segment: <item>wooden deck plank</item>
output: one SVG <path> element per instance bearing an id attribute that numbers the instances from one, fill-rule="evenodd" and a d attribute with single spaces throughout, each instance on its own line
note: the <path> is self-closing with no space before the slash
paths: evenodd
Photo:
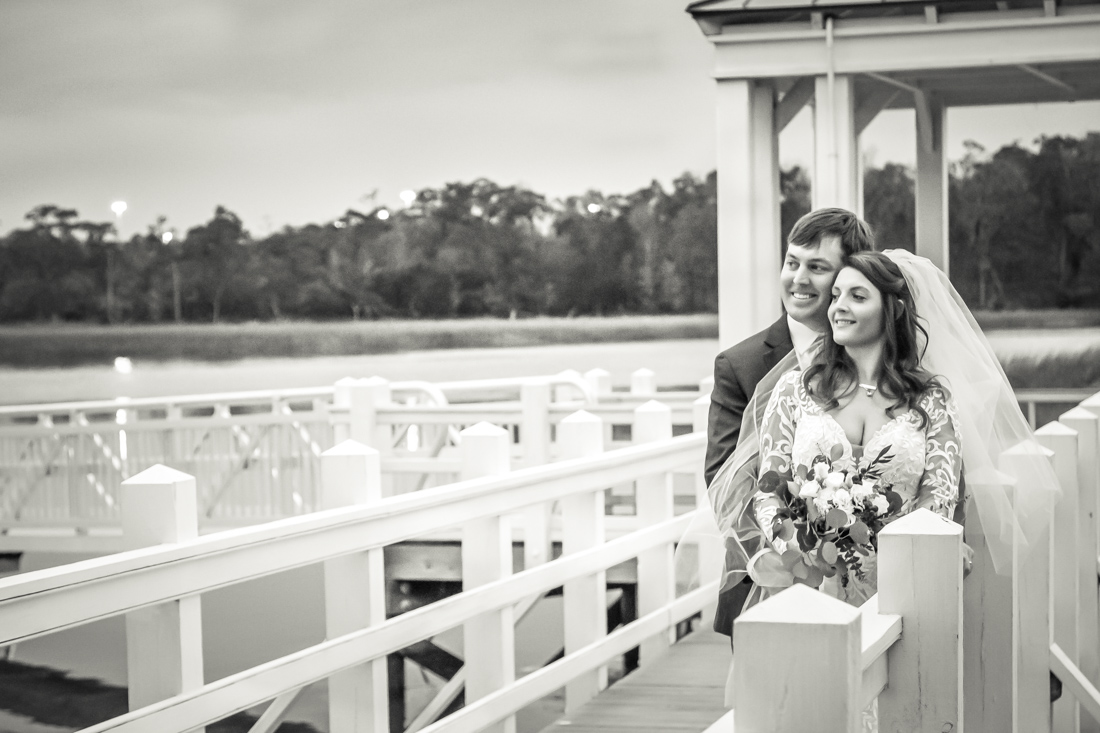
<path id="1" fill-rule="evenodd" d="M 710 631 L 701 630 L 692 633 L 670 648 L 661 658 L 624 678 L 584 706 L 545 729 L 542 733 L 610 733 L 628 730 L 638 733 L 702 733 L 728 712 L 723 703 L 724 690 L 731 654 L 729 638 Z"/>

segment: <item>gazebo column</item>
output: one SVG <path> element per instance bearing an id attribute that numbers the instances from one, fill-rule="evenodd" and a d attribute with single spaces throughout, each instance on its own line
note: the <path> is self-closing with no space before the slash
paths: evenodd
<path id="1" fill-rule="evenodd" d="M 927 258 L 947 274 L 949 266 L 948 171 L 944 141 L 945 135 L 946 109 L 942 102 L 923 93 L 916 93 L 915 97 L 917 150 L 916 157 L 915 206 L 916 253 Z"/>
<path id="2" fill-rule="evenodd" d="M 853 80 L 847 74 L 815 77 L 814 135 L 815 143 L 815 157 L 812 187 L 812 205 L 814 209 L 825 207 L 842 207 L 862 216 L 863 204 L 861 193 L 858 137 L 856 131 Z"/>
<path id="3" fill-rule="evenodd" d="M 781 262 L 778 139 L 775 126 L 776 91 L 771 82 L 747 79 L 720 79 L 717 88 L 717 116 L 718 252 L 719 336 L 720 347 L 725 348 L 763 329 L 780 315 L 780 301 L 778 275 Z"/>

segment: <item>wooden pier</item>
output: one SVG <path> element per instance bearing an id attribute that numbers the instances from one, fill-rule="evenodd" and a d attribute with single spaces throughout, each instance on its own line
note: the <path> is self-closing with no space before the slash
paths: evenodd
<path id="1" fill-rule="evenodd" d="M 594 699 L 544 729 L 543 733 L 613 733 L 627 731 L 634 733 L 699 733 L 707 730 L 728 711 L 723 702 L 726 679 L 732 656 L 729 637 L 708 630 L 698 630 L 683 638 L 650 665 L 642 667 L 621 680 Z"/>

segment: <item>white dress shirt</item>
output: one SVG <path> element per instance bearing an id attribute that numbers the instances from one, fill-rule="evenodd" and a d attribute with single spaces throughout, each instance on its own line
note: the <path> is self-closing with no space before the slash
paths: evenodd
<path id="1" fill-rule="evenodd" d="M 794 351 L 795 351 L 800 368 L 804 370 L 810 365 L 820 345 L 819 340 L 822 334 L 794 319 L 788 314 L 787 319 Z"/>

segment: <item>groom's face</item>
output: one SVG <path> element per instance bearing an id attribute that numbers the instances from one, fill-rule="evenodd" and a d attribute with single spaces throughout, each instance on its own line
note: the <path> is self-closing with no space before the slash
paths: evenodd
<path id="1" fill-rule="evenodd" d="M 823 332 L 828 326 L 828 308 L 830 303 L 832 286 L 843 263 L 843 250 L 838 236 L 824 236 L 817 246 L 789 244 L 780 276 L 782 299 L 786 312 L 797 321 L 815 330 Z"/>

